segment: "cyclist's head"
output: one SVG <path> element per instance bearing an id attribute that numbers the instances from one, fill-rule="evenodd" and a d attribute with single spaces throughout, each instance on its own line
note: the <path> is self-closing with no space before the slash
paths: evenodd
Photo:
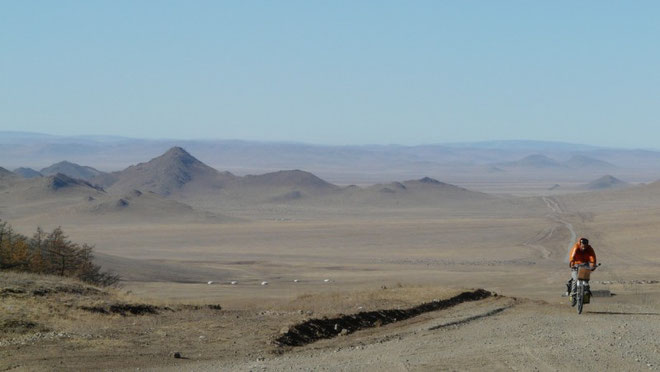
<path id="1" fill-rule="evenodd" d="M 585 247 L 589 244 L 589 240 L 586 238 L 581 238 L 579 239 L 580 245 L 580 246 L 584 246 Z"/>

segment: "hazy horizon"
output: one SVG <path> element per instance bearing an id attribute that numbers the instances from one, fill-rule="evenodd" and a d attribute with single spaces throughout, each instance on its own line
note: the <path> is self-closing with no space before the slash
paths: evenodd
<path id="1" fill-rule="evenodd" d="M 400 143 L 377 143 L 373 142 L 357 143 L 344 143 L 330 144 L 288 140 L 253 140 L 242 138 L 185 138 L 163 137 L 133 137 L 126 135 L 120 135 L 79 133 L 66 135 L 53 133 L 16 130 L 0 130 L 0 134 L 8 134 L 36 138 L 42 136 L 42 141 L 49 138 L 56 139 L 74 139 L 130 141 L 139 140 L 161 142 L 174 142 L 179 141 L 183 143 L 190 142 L 238 142 L 272 144 L 283 144 L 326 147 L 367 147 L 371 146 L 382 147 L 413 147 L 436 146 L 459 147 L 477 145 L 490 145 L 494 147 L 509 145 L 517 146 L 522 145 L 532 146 L 555 145 L 562 145 L 583 146 L 593 149 L 640 150 L 653 151 L 660 151 L 659 147 L 639 147 L 611 146 L 600 144 L 594 144 L 572 141 L 556 141 L 520 138 L 494 139 L 479 141 L 426 142 L 406 144 Z M 0 144 L 4 140 L 0 138 Z"/>

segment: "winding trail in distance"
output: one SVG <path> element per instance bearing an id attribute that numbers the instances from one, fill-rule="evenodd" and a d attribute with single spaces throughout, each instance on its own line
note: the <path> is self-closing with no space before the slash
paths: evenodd
<path id="1" fill-rule="evenodd" d="M 552 218 L 557 222 L 565 226 L 569 230 L 571 237 L 567 247 L 567 251 L 565 261 L 568 264 L 570 252 L 577 238 L 577 235 L 572 224 L 569 222 L 561 218 L 561 215 L 565 213 L 565 212 L 561 207 L 557 200 L 551 197 L 547 197 L 543 196 L 542 198 L 545 203 L 552 212 Z"/>

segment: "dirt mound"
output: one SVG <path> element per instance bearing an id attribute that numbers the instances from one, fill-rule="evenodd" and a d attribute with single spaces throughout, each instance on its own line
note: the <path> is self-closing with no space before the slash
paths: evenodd
<path id="1" fill-rule="evenodd" d="M 494 293 L 481 289 L 470 292 L 464 292 L 446 300 L 429 302 L 407 309 L 394 309 L 363 312 L 351 315 L 346 315 L 335 318 L 312 319 L 292 327 L 286 333 L 275 340 L 276 344 L 280 346 L 302 346 L 323 339 L 332 338 L 340 335 L 352 333 L 359 330 L 383 325 L 408 319 L 424 313 L 448 308 L 465 302 L 481 300 L 490 297 Z"/>

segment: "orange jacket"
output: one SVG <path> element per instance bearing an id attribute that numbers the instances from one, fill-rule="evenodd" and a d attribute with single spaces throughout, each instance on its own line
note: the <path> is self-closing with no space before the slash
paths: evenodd
<path id="1" fill-rule="evenodd" d="M 594 251 L 592 247 L 587 244 L 585 251 L 580 250 L 580 241 L 578 238 L 578 242 L 574 246 L 571 251 L 570 256 L 570 265 L 571 267 L 577 264 L 590 263 L 594 266 L 596 265 L 596 256 Z"/>

